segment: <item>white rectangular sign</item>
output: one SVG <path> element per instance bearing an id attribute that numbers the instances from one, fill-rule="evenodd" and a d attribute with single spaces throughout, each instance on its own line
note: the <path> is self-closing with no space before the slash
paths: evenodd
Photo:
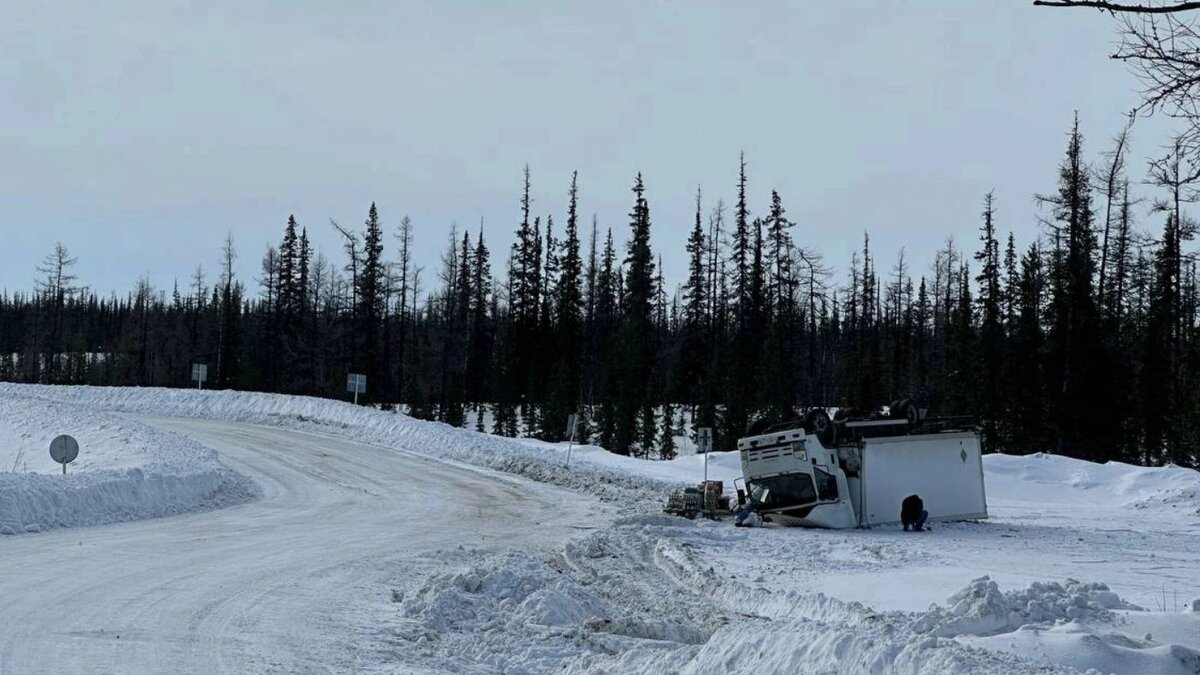
<path id="1" fill-rule="evenodd" d="M 192 364 L 192 380 L 196 382 L 205 382 L 207 379 L 207 364 Z"/>
<path id="2" fill-rule="evenodd" d="M 577 430 L 578 420 L 577 414 L 570 414 L 568 419 L 566 435 L 568 439 L 573 441 Z"/>
<path id="3" fill-rule="evenodd" d="M 366 392 L 366 374 L 349 373 L 347 377 L 346 391 L 357 394 Z"/>
<path id="4" fill-rule="evenodd" d="M 709 453 L 712 449 L 712 429 L 708 427 L 703 427 L 701 428 L 697 428 L 696 433 L 697 453 Z"/>

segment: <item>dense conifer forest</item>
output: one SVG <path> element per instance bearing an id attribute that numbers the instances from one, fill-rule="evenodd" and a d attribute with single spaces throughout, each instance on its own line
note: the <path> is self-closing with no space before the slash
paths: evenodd
<path id="1" fill-rule="evenodd" d="M 656 241 L 662 247 L 685 247 L 688 265 L 680 284 L 668 284 L 651 241 L 653 214 L 640 173 L 632 178 L 628 222 L 604 226 L 581 214 L 579 175 L 562 176 L 562 211 L 536 214 L 530 198 L 531 172 L 525 169 L 515 241 L 508 251 L 491 251 L 482 231 L 451 229 L 437 271 L 415 263 L 412 221 L 386 228 L 372 203 L 361 228 L 335 225 L 345 246 L 333 256 L 312 250 L 307 225 L 289 216 L 254 279 L 239 278 L 233 270 L 238 251 L 230 237 L 212 283 L 199 267 L 190 280 L 159 290 L 145 279 L 126 295 L 99 296 L 74 275 L 68 241 L 45 258 L 34 290 L 0 296 L 0 381 L 187 387 L 193 362 L 209 364 L 209 386 L 343 398 L 347 372 L 366 373 L 369 388 L 360 401 L 501 435 L 562 439 L 568 413 L 583 413 L 586 438 L 615 452 L 670 457 L 684 417 L 717 430 L 717 448 L 728 448 L 753 419 L 788 420 L 817 405 L 871 409 L 901 397 L 925 401 L 934 413 L 978 415 L 988 449 L 1007 452 L 1049 451 L 1088 459 L 1196 466 L 1200 461 L 1200 351 L 1195 260 L 1185 246 L 1195 231 L 1185 209 L 1196 199 L 1195 180 L 1180 149 L 1140 170 L 1131 168 L 1126 133 L 1099 149 L 1086 145 L 1076 123 L 1069 131 L 1056 184 L 1038 197 L 1039 237 L 1019 242 L 997 216 L 998 195 L 981 195 L 977 232 L 949 237 L 926 272 L 912 269 L 903 255 L 881 260 L 864 233 L 860 251 L 842 268 L 803 243 L 804 228 L 790 220 L 782 195 L 772 191 L 769 204 L 747 203 L 747 163 L 742 160 L 729 203 L 698 190 L 687 241 Z"/>

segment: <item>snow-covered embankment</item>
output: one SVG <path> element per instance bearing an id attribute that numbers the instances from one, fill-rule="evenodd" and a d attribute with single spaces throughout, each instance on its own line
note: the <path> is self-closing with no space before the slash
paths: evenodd
<path id="1" fill-rule="evenodd" d="M 258 424 L 331 435 L 442 460 L 455 461 L 523 476 L 538 481 L 587 492 L 607 501 L 621 502 L 636 498 L 659 500 L 669 477 L 642 474 L 622 468 L 591 463 L 567 468 L 564 459 L 565 447 L 541 447 L 507 439 L 329 399 L 251 392 L 128 387 L 36 386 L 0 383 L 0 399 L 24 396 L 82 406 L 90 410 L 101 410 L 136 415 L 178 417 Z"/>
<path id="2" fill-rule="evenodd" d="M 329 399 L 247 392 L 121 387 L 47 386 L 0 383 L 0 471 L 0 508 L 0 532 L 16 533 L 155 517 L 244 502 L 259 492 L 252 482 L 223 466 L 214 452 L 186 438 L 152 429 L 124 416 L 179 417 L 259 424 L 341 437 L 432 458 L 480 466 L 588 493 L 610 502 L 657 503 L 667 483 L 664 477 L 643 475 L 621 468 L 589 463 L 566 467 L 561 451 L 552 447 L 539 447 Z M 48 475 L 60 471 L 46 453 L 49 440 L 61 433 L 76 435 L 83 449 L 67 477 Z"/>
<path id="3" fill-rule="evenodd" d="M 53 388 L 0 385 L 0 534 L 37 532 L 56 528 L 95 525 L 157 517 L 243 503 L 256 497 L 260 490 L 253 482 L 221 464 L 214 452 L 186 438 L 162 432 L 104 411 L 101 407 L 82 401 L 74 403 L 43 396 Z M 50 440 L 61 433 L 73 435 L 80 443 L 81 451 L 64 476 L 47 452 Z"/>

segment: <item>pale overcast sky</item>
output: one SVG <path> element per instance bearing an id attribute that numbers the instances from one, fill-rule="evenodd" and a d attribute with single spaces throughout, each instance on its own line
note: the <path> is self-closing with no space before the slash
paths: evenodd
<path id="1" fill-rule="evenodd" d="M 391 230 L 405 213 L 414 218 L 420 262 L 433 268 L 452 221 L 474 228 L 483 215 L 498 272 L 517 219 L 522 166 L 532 169 L 536 212 L 554 214 L 560 229 L 571 170 L 580 171 L 581 209 L 624 238 L 633 174 L 643 171 L 651 204 L 655 244 L 672 279 L 683 277 L 683 244 L 699 183 L 710 207 L 718 197 L 733 201 L 739 150 L 747 153 L 753 211 L 764 213 L 772 187 L 781 192 L 801 243 L 820 249 L 841 274 L 864 229 L 871 232 L 884 271 L 903 245 L 922 273 L 934 248 L 951 234 L 973 251 L 983 193 L 996 190 L 1000 228 L 1027 243 L 1037 230 L 1032 193 L 1051 191 L 1073 111 L 1079 109 L 1091 157 L 1097 158 L 1136 101 L 1136 83 L 1121 65 L 1106 59 L 1116 39 L 1112 20 L 1097 12 L 1035 9 L 1028 0 L 803 1 L 553 2 L 250 1 L 4 0 L 0 5 L 0 288 L 30 289 L 38 262 L 59 240 L 77 256 L 80 281 L 102 292 L 125 291 L 144 273 L 160 288 L 185 282 L 198 263 L 214 277 L 223 237 L 232 231 L 241 258 L 238 273 L 251 284 L 266 243 L 277 241 L 291 212 L 328 254 L 341 256 L 329 218 L 358 227 L 373 199 Z M 1165 140 L 1166 128 L 1154 119 L 1135 128 L 1134 176 Z"/>

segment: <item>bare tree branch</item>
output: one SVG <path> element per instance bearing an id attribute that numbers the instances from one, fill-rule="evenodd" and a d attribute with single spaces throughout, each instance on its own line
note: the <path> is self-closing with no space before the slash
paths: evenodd
<path id="1" fill-rule="evenodd" d="M 1133 5 L 1095 0 L 1034 0 L 1033 4 L 1037 6 L 1058 7 L 1084 7 L 1093 8 L 1114 13 L 1128 13 L 1163 14 L 1188 11 L 1200 9 L 1200 2 L 1181 2 L 1170 5 Z"/>
<path id="2" fill-rule="evenodd" d="M 1115 15 L 1120 11 L 1120 44 L 1111 58 L 1125 62 L 1141 85 L 1141 101 L 1131 112 L 1131 116 L 1160 114 L 1183 123 L 1174 140 L 1175 149 L 1192 162 L 1200 164 L 1200 16 L 1182 14 L 1190 10 L 1200 10 L 1200 1 L 1151 4 L 1133 4 L 1086 0 L 1034 0 L 1035 5 L 1057 7 L 1093 7 Z"/>

